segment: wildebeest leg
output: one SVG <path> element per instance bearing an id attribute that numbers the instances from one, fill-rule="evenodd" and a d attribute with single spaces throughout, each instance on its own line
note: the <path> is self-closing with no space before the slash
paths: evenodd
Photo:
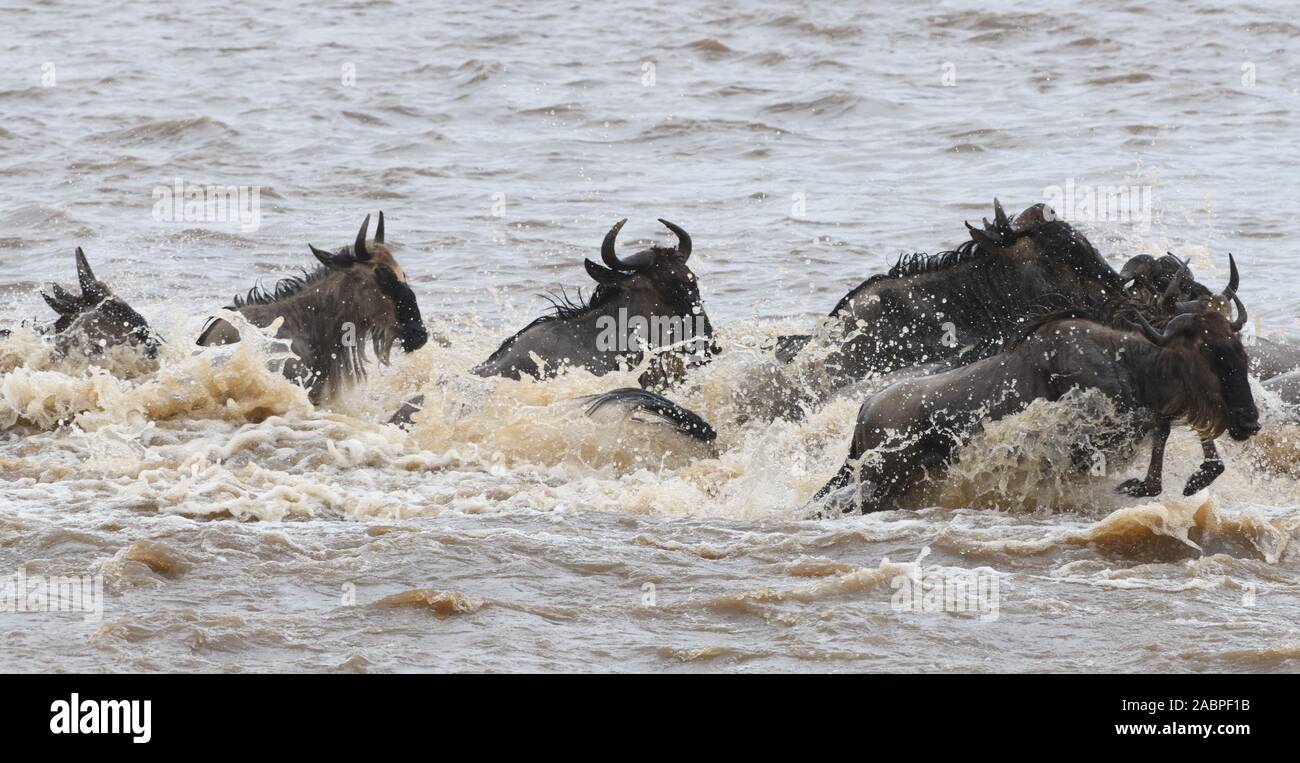
<path id="1" fill-rule="evenodd" d="M 1190 496 L 1211 484 L 1225 469 L 1224 465 L 1218 452 L 1213 440 L 1204 440 L 1202 444 L 1204 460 L 1198 469 L 1189 479 L 1184 488 L 1184 496 Z"/>
<path id="2" fill-rule="evenodd" d="M 828 494 L 858 481 L 859 464 L 855 463 L 855 459 L 851 455 L 836 474 L 814 495 L 812 500 L 816 501 L 822 499 Z"/>
<path id="3" fill-rule="evenodd" d="M 848 456 L 838 472 L 812 497 L 811 504 L 822 503 L 811 518 L 824 519 L 832 518 L 837 514 L 868 513 L 877 509 L 867 503 L 875 504 L 868 499 L 874 498 L 875 488 L 869 481 L 863 481 L 864 474 L 867 470 L 862 458 L 867 449 L 855 432 Z M 851 497 L 842 496 L 837 493 L 853 485 Z"/>
<path id="4" fill-rule="evenodd" d="M 1133 497 L 1153 497 L 1159 495 L 1162 491 L 1162 478 L 1164 454 L 1167 440 L 1170 433 L 1170 420 L 1162 418 L 1157 423 L 1153 433 L 1153 440 L 1150 461 L 1147 475 L 1145 479 L 1134 478 L 1126 481 L 1117 487 L 1118 491 Z"/>
<path id="5" fill-rule="evenodd" d="M 925 479 L 930 468 L 943 465 L 946 460 L 946 453 L 927 447 L 927 443 L 915 441 L 898 451 L 886 449 L 878 452 L 874 461 L 868 465 L 863 462 L 863 455 L 872 448 L 860 447 L 857 438 L 845 463 L 837 473 L 813 498 L 814 502 L 828 497 L 832 498 L 817 514 L 822 519 L 835 513 L 833 508 L 844 514 L 860 513 L 864 514 L 895 509 L 895 501 Z M 848 498 L 835 493 L 852 484 L 855 489 Z"/>

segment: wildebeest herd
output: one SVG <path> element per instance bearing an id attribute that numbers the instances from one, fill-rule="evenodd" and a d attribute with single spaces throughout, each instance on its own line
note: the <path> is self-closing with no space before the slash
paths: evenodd
<path id="1" fill-rule="evenodd" d="M 1223 433 L 1244 441 L 1261 429 L 1248 374 L 1291 404 L 1300 404 L 1300 347 L 1255 339 L 1249 359 L 1240 335 L 1247 322 L 1236 260 L 1229 254 L 1229 283 L 1218 292 L 1198 283 L 1179 257 L 1138 255 L 1117 273 L 1082 234 L 1040 203 L 1010 219 L 995 199 L 992 222 L 968 227 L 968 239 L 951 251 L 903 256 L 888 272 L 870 277 L 843 297 L 810 335 L 781 337 L 745 393 L 779 401 L 765 412 L 770 417 L 798 418 L 869 379 L 886 383 L 862 402 L 847 459 L 809 507 L 820 515 L 897 509 L 923 484 L 940 479 L 962 444 L 985 423 L 1019 413 L 1037 400 L 1054 401 L 1091 389 L 1108 397 L 1129 423 L 1088 442 L 1087 448 L 1107 450 L 1149 436 L 1153 445 L 1147 476 L 1117 486 L 1126 495 L 1145 497 L 1161 494 L 1165 443 L 1174 425 L 1190 426 L 1201 440 L 1205 459 L 1183 488 L 1188 496 L 1208 485 L 1225 469 L 1214 442 Z M 690 379 L 690 371 L 721 353 L 689 264 L 693 238 L 679 225 L 660 220 L 676 237 L 675 247 L 655 246 L 625 257 L 615 250 L 622 220 L 604 236 L 599 263 L 584 261 L 595 288 L 587 298 L 555 297 L 551 311 L 526 325 L 471 371 L 480 376 L 545 378 L 578 367 L 598 377 L 620 369 L 640 370 L 639 387 L 615 389 L 588 399 L 588 413 L 611 405 L 655 415 L 691 437 L 711 443 L 716 431 L 703 418 L 668 399 Z M 368 346 L 386 363 L 394 345 L 413 353 L 429 340 L 416 297 L 387 242 L 382 211 L 372 239 L 367 216 L 353 243 L 331 252 L 308 245 L 319 264 L 314 270 L 235 299 L 228 308 L 259 329 L 274 324 L 296 357 L 281 369 L 319 405 L 365 379 Z M 98 353 L 108 346 L 129 346 L 153 358 L 161 343 L 144 318 L 95 277 L 81 248 L 76 249 L 79 295 L 55 285 L 43 296 L 60 317 L 43 331 L 57 353 Z M 214 316 L 196 341 L 200 346 L 240 342 L 239 329 Z M 416 397 L 390 423 L 408 425 L 421 404 Z M 1081 447 L 1077 465 L 1084 470 L 1089 454 Z"/>

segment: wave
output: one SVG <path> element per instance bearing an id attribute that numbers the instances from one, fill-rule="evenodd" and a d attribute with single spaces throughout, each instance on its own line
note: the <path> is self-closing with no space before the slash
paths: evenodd
<path id="1" fill-rule="evenodd" d="M 199 140 L 206 142 L 231 140 L 239 136 L 239 132 L 224 122 L 204 116 L 185 119 L 150 120 L 128 127 L 114 129 L 95 133 L 90 136 L 91 140 L 125 147 L 134 146 L 155 146 L 160 143 L 173 145 Z"/>

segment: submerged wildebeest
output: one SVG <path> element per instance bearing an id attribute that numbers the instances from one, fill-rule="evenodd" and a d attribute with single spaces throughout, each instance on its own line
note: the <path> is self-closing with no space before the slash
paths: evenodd
<path id="1" fill-rule="evenodd" d="M 1237 335 L 1247 316 L 1236 294 L 1235 263 L 1230 287 L 1210 308 L 1181 313 L 1159 330 L 1140 317 L 1134 331 L 1111 327 L 1078 311 L 1053 314 L 1029 324 L 1022 336 L 999 354 L 944 373 L 903 381 L 872 396 L 860 408 L 848 459 L 838 473 L 817 493 L 816 499 L 861 480 L 845 510 L 879 511 L 892 508 L 934 470 L 944 470 L 960 443 L 986 420 L 997 420 L 1020 412 L 1036 399 L 1056 401 L 1073 390 L 1100 390 L 1131 418 L 1133 429 L 1124 436 L 1152 432 L 1154 439 L 1148 476 L 1121 484 L 1118 489 L 1135 497 L 1160 494 L 1164 447 L 1172 422 L 1187 422 L 1209 446 L 1225 429 L 1234 439 L 1245 440 L 1259 430 L 1258 416 L 1247 377 L 1247 355 Z M 1184 491 L 1188 496 L 1209 484 L 1224 468 L 1215 454 L 1189 480 Z M 1226 316 L 1221 299 L 1238 308 L 1236 321 Z"/>
<path id="2" fill-rule="evenodd" d="M 1300 368 L 1300 346 L 1293 342 L 1277 340 L 1264 337 L 1254 336 L 1250 345 L 1251 370 L 1262 380 L 1269 380 L 1295 371 Z"/>
<path id="3" fill-rule="evenodd" d="M 331 252 L 308 245 L 321 264 L 315 271 L 282 280 L 271 290 L 251 289 L 245 297 L 237 297 L 229 308 L 262 329 L 283 317 L 278 336 L 290 340 L 290 348 L 297 357 L 284 364 L 283 374 L 308 389 L 313 404 L 328 399 L 365 376 L 366 347 L 369 342 L 381 362 L 387 362 L 394 342 L 399 342 L 407 353 L 421 348 L 429 338 L 415 296 L 385 239 L 384 218 L 380 211 L 374 240 L 366 240 L 371 216 L 367 215 L 353 244 Z M 224 319 L 213 318 L 198 340 L 198 345 L 224 345 L 240 340 L 238 330 Z"/>
<path id="4" fill-rule="evenodd" d="M 150 359 L 156 357 L 161 339 L 149 328 L 147 321 L 94 275 L 82 250 L 79 246 L 74 252 L 80 294 L 75 294 L 56 284 L 52 284 L 49 292 L 41 292 L 45 302 L 60 316 L 46 332 L 53 335 L 56 351 L 62 354 L 75 350 L 92 357 L 110 347 L 125 346 L 137 349 Z"/>
<path id="5" fill-rule="evenodd" d="M 661 422 L 670 426 L 679 433 L 710 445 L 716 440 L 716 432 L 710 424 L 697 414 L 676 404 L 655 392 L 629 387 L 583 397 L 577 399 L 586 404 L 584 412 L 588 417 L 605 408 L 617 408 L 631 415 L 646 414 Z"/>
<path id="6" fill-rule="evenodd" d="M 1294 408 L 1300 407 L 1300 371 L 1286 373 L 1261 382 L 1264 388 L 1278 395 L 1281 400 Z"/>
<path id="7" fill-rule="evenodd" d="M 1124 265 L 1120 272 L 1121 277 L 1128 288 L 1128 296 L 1139 304 L 1165 309 L 1173 302 L 1213 297 L 1211 290 L 1198 283 L 1192 278 L 1186 261 L 1178 258 L 1170 252 L 1159 258 L 1144 254 L 1135 256 Z"/>
<path id="8" fill-rule="evenodd" d="M 587 273 L 598 285 L 586 301 L 571 302 L 562 294 L 553 300 L 553 312 L 539 317 L 505 341 L 486 361 L 471 370 L 480 376 L 547 378 L 567 367 L 582 368 L 596 375 L 637 366 L 644 358 L 644 351 L 656 352 L 654 360 L 639 382 L 644 386 L 659 386 L 680 378 L 686 366 L 703 361 L 713 351 L 712 326 L 704 310 L 696 277 L 687 265 L 692 252 L 692 239 L 686 231 L 669 221 L 659 220 L 678 237 L 676 247 L 655 246 L 624 258 L 616 253 L 615 241 L 626 220 L 619 221 L 607 233 L 600 248 L 603 266 L 588 260 L 584 262 Z"/>
<path id="9" fill-rule="evenodd" d="M 1122 294 L 1122 280 L 1084 236 L 1042 204 L 1031 206 L 1010 222 L 997 199 L 994 203 L 994 222 L 979 228 L 966 224 L 971 238 L 950 252 L 904 256 L 886 273 L 872 276 L 842 298 L 812 337 L 783 337 L 778 341 L 777 356 L 782 361 L 798 363 L 807 356 L 824 377 L 817 387 L 835 389 L 876 374 L 938 362 L 966 363 L 991 355 L 1021 330 L 1025 321 L 1052 309 L 1094 308 Z"/>

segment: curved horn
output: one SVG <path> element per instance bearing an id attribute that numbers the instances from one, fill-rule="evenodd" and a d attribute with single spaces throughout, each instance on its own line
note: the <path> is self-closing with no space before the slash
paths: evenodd
<path id="1" fill-rule="evenodd" d="M 677 236 L 678 240 L 677 250 L 684 260 L 688 259 L 692 251 L 692 240 L 689 234 L 679 226 L 660 217 L 658 220 L 660 222 Z"/>
<path id="2" fill-rule="evenodd" d="M 626 270 L 628 269 L 618 257 L 615 248 L 615 242 L 618 234 L 627 221 L 626 217 L 612 226 L 605 236 L 602 244 L 601 253 L 602 260 L 607 267 L 614 270 Z"/>
<path id="3" fill-rule="evenodd" d="M 1248 319 L 1247 311 L 1239 297 L 1234 292 L 1232 299 L 1237 311 L 1237 318 L 1230 324 L 1234 332 L 1240 332 L 1245 325 Z"/>
<path id="4" fill-rule="evenodd" d="M 1138 329 L 1149 341 L 1158 346 L 1163 346 L 1168 339 L 1162 333 L 1155 330 L 1146 319 L 1145 317 L 1139 314 L 1136 322 L 1130 322 L 1130 325 Z"/>
<path id="5" fill-rule="evenodd" d="M 1176 296 L 1181 285 L 1184 277 L 1190 277 L 1190 272 L 1188 266 L 1191 259 L 1181 260 L 1171 253 L 1166 253 L 1179 263 L 1179 269 L 1171 276 L 1170 281 L 1165 291 L 1160 300 L 1160 304 L 1166 304 L 1171 301 Z"/>
<path id="6" fill-rule="evenodd" d="M 1237 290 L 1240 284 L 1240 276 L 1233 256 L 1229 252 L 1230 276 L 1229 283 L 1223 292 L 1222 298 L 1225 302 L 1230 299 L 1236 307 L 1238 318 L 1230 323 L 1234 332 L 1238 332 L 1244 327 L 1247 320 L 1247 312 L 1243 304 L 1237 295 Z"/>
<path id="7" fill-rule="evenodd" d="M 101 289 L 90 267 L 81 247 L 77 247 L 75 251 L 75 256 L 76 266 L 80 288 L 84 295 L 91 295 L 98 294 Z"/>
<path id="8" fill-rule="evenodd" d="M 1189 324 L 1198 318 L 1195 314 L 1185 313 L 1177 316 L 1167 323 L 1163 332 L 1156 331 L 1143 316 L 1138 315 L 1138 323 L 1134 324 L 1143 334 L 1147 339 L 1158 346 L 1164 346 L 1182 331 Z"/>
<path id="9" fill-rule="evenodd" d="M 370 255 L 366 250 L 366 243 L 368 228 L 370 221 L 369 213 L 365 218 L 356 238 L 353 248 L 353 253 L 356 260 L 363 261 L 370 259 Z"/>
<path id="10" fill-rule="evenodd" d="M 1229 254 L 1230 272 L 1229 284 L 1223 293 L 1223 298 L 1226 300 L 1234 297 L 1239 286 L 1240 279 L 1238 270 L 1235 264 L 1235 260 L 1230 252 Z"/>
<path id="11" fill-rule="evenodd" d="M 376 231 L 375 233 L 374 240 L 377 243 L 384 243 L 384 215 L 382 209 L 379 213 Z"/>

